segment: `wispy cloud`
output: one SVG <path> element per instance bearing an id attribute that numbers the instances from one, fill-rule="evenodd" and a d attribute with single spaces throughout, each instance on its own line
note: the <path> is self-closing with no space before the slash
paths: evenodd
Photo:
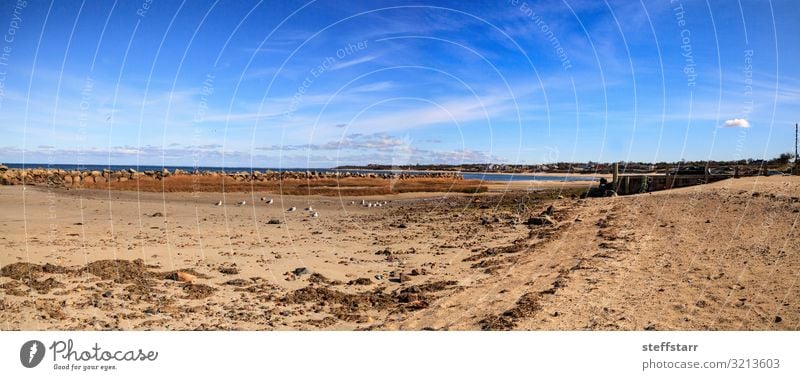
<path id="1" fill-rule="evenodd" d="M 330 70 L 333 71 L 338 70 L 357 65 L 364 63 L 373 61 L 379 57 L 378 55 L 369 55 L 345 61 L 338 62 L 332 66 Z"/>
<path id="2" fill-rule="evenodd" d="M 371 134 L 364 134 L 356 133 L 343 136 L 339 141 L 331 141 L 321 144 L 283 145 L 273 145 L 265 147 L 258 147 L 257 150 L 272 151 L 282 151 L 301 150 L 305 149 L 312 150 L 345 150 L 350 149 L 354 150 L 367 149 L 383 150 L 398 147 L 407 146 L 409 142 L 383 133 Z"/>

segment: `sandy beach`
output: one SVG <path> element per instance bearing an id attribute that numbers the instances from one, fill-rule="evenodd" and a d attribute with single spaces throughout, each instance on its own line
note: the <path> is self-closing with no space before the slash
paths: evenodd
<path id="1" fill-rule="evenodd" d="M 195 193 L 49 188 L 45 186 L 0 186 L 0 207 L 3 211 L 0 239 L 0 328 L 6 330 L 195 330 L 320 330 L 507 330 L 796 330 L 800 325 L 800 266 L 798 229 L 800 177 L 752 177 L 635 196 L 583 199 L 560 196 L 559 187 L 541 192 L 523 191 L 538 184 L 491 184 L 487 193 L 406 193 L 360 197 L 308 196 L 253 192 Z M 382 206 L 362 207 L 362 199 Z M 270 206 L 260 197 L 274 198 Z"/>

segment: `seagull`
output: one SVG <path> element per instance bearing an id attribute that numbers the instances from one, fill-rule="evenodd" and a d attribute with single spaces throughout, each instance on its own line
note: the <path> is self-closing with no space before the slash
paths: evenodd
<path id="1" fill-rule="evenodd" d="M 313 218 L 317 218 L 319 217 L 319 213 L 318 212 L 314 212 L 311 216 Z"/>
<path id="2" fill-rule="evenodd" d="M 290 207 L 289 209 L 286 210 L 290 212 L 297 210 L 296 209 L 296 207 L 292 206 L 294 207 Z"/>
<path id="3" fill-rule="evenodd" d="M 215 203 L 216 206 L 221 206 L 223 203 L 221 200 Z"/>
<path id="4" fill-rule="evenodd" d="M 310 206 L 306 208 L 306 212 L 307 211 L 311 212 L 314 211 L 313 207 Z"/>
<path id="5" fill-rule="evenodd" d="M 355 205 L 356 202 L 355 201 L 351 201 L 350 204 L 351 205 Z"/>
<path id="6" fill-rule="evenodd" d="M 273 204 L 273 199 L 270 199 L 266 201 L 266 204 Z"/>
<path id="7" fill-rule="evenodd" d="M 266 199 L 266 197 L 261 197 L 260 199 L 261 201 L 265 201 Z"/>
<path id="8" fill-rule="evenodd" d="M 241 201 L 237 203 L 237 205 L 242 206 L 244 206 L 246 203 L 246 201 Z"/>
<path id="9" fill-rule="evenodd" d="M 366 205 L 366 201 L 362 199 L 361 202 L 362 207 L 364 205 Z"/>

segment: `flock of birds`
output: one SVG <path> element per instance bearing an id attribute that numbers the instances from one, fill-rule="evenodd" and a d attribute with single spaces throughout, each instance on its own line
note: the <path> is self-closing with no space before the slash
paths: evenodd
<path id="1" fill-rule="evenodd" d="M 389 203 L 388 201 L 368 202 L 362 199 L 360 203 L 361 206 L 369 208 L 376 207 L 381 207 Z M 309 213 L 312 218 L 319 218 L 319 213 L 310 206 L 304 210 Z M 268 205 L 274 204 L 274 199 L 271 198 L 261 197 L 260 200 L 261 201 Z M 289 212 L 293 212 L 297 210 L 297 207 L 292 206 L 285 211 Z M 243 200 L 236 203 L 239 206 L 245 206 L 247 201 Z M 221 200 L 215 203 L 216 206 L 223 206 L 223 201 Z M 355 205 L 357 201 L 351 201 L 350 204 Z"/>

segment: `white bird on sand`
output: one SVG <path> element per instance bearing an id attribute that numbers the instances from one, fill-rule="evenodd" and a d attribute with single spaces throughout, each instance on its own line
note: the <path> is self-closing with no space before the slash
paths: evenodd
<path id="1" fill-rule="evenodd" d="M 261 197 L 260 199 L 261 201 L 265 201 L 266 199 L 266 197 Z"/>
<path id="2" fill-rule="evenodd" d="M 362 207 L 364 205 L 366 205 L 366 201 L 362 199 L 361 202 Z"/>
<path id="3" fill-rule="evenodd" d="M 290 212 L 297 210 L 296 209 L 296 207 L 292 206 L 294 207 L 290 207 L 289 209 L 286 210 Z"/>
<path id="4" fill-rule="evenodd" d="M 237 205 L 242 206 L 244 206 L 246 203 L 246 201 L 241 201 L 237 203 Z"/>
<path id="5" fill-rule="evenodd" d="M 351 205 L 355 205 L 355 201 L 351 201 L 350 204 Z"/>
<path id="6" fill-rule="evenodd" d="M 306 208 L 306 212 L 307 211 L 311 212 L 314 211 L 313 207 L 310 206 Z"/>
<path id="7" fill-rule="evenodd" d="M 215 203 L 216 206 L 221 206 L 223 203 L 221 200 Z"/>
<path id="8" fill-rule="evenodd" d="M 318 212 L 314 212 L 311 216 L 313 218 L 317 218 L 319 217 L 319 213 Z"/>
<path id="9" fill-rule="evenodd" d="M 273 204 L 273 199 L 270 199 L 266 201 L 266 204 Z"/>

